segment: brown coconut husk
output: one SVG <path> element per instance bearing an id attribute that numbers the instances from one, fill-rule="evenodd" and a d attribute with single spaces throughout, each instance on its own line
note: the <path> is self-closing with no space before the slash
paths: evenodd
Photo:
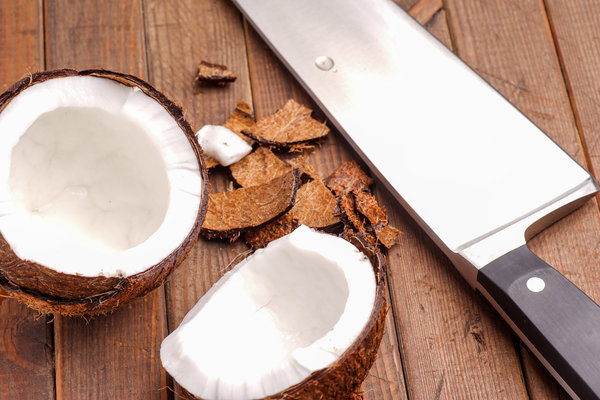
<path id="1" fill-rule="evenodd" d="M 277 177 L 284 175 L 290 172 L 293 168 L 279 158 L 267 147 L 258 147 L 257 149 L 243 158 L 239 161 L 229 166 L 233 179 L 242 187 L 249 187 L 264 184 L 272 180 Z"/>
<path id="2" fill-rule="evenodd" d="M 201 61 L 198 66 L 198 70 L 195 78 L 198 82 L 202 84 L 215 85 L 224 85 L 228 83 L 233 82 L 237 79 L 236 75 L 225 66 L 220 64 L 211 63 L 206 61 Z"/>
<path id="3" fill-rule="evenodd" d="M 323 123 L 316 120 L 311 117 L 312 110 L 298 103 L 291 98 L 283 107 L 274 114 L 270 115 L 259 120 L 252 127 L 242 130 L 242 133 L 259 142 L 274 147 L 295 150 L 311 147 L 309 143 L 313 142 L 326 136 L 329 132 L 329 128 Z"/>
<path id="4" fill-rule="evenodd" d="M 294 205 L 300 179 L 300 169 L 294 169 L 283 175 L 279 176 L 264 184 L 241 188 L 226 192 L 210 194 L 209 197 L 206 216 L 201 228 L 202 235 L 210 239 L 226 239 L 233 240 L 237 239 L 242 231 L 259 227 L 277 218 L 285 213 Z"/>
<path id="5" fill-rule="evenodd" d="M 359 166 L 353 159 L 342 164 L 325 180 L 325 184 L 338 196 L 350 192 L 362 190 L 368 190 L 373 181 Z"/>
<path id="6" fill-rule="evenodd" d="M 353 243 L 371 260 L 376 278 L 376 295 L 374 305 L 369 320 L 360 335 L 338 360 L 326 368 L 314 372 L 301 382 L 278 393 L 264 398 L 264 400 L 313 400 L 317 399 L 340 400 L 348 400 L 361 398 L 360 388 L 375 360 L 383 336 L 385 321 L 388 309 L 385 295 L 384 258 L 382 254 L 357 238 Z M 190 393 L 182 387 L 182 397 L 189 400 L 203 400 Z"/>
<path id="7" fill-rule="evenodd" d="M 50 79 L 73 76 L 92 76 L 110 79 L 131 87 L 137 87 L 160 103 L 178 124 L 188 139 L 197 157 L 203 181 L 202 200 L 194 226 L 180 246 L 159 263 L 149 267 L 145 271 L 129 277 L 89 277 L 60 273 L 33 262 L 21 260 L 14 252 L 0 233 L 0 283 L 7 294 L 41 313 L 57 313 L 67 315 L 101 314 L 109 312 L 136 297 L 142 296 L 162 284 L 171 271 L 180 263 L 196 241 L 206 212 L 208 197 L 207 175 L 202 151 L 189 124 L 184 118 L 182 109 L 171 101 L 163 94 L 141 79 L 131 75 L 97 69 L 79 71 L 66 69 L 35 73 L 24 78 L 14 84 L 0 96 L 0 112 L 15 97 L 28 87 Z"/>
<path id="8" fill-rule="evenodd" d="M 266 247 L 269 243 L 294 231 L 299 225 L 297 220 L 288 212 L 276 219 L 264 225 L 257 229 L 248 230 L 243 233 L 243 238 L 248 245 L 254 250 Z"/>

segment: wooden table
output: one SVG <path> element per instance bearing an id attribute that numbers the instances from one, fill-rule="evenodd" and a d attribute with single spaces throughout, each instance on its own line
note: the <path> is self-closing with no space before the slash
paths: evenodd
<path id="1" fill-rule="evenodd" d="M 44 69 L 101 67 L 141 76 L 183 106 L 193 128 L 225 122 L 239 97 L 252 104 L 258 117 L 272 113 L 291 97 L 314 108 L 309 98 L 227 0 L 142 0 L 138 1 L 2 0 L 0 4 L 0 80 L 1 90 L 28 73 Z M 378 358 L 363 386 L 365 399 L 551 399 L 567 397 L 525 348 L 517 343 L 505 325 L 479 295 L 469 288 L 445 257 L 389 195 L 376 183 L 376 195 L 388 209 L 392 223 L 404 232 L 401 242 L 387 256 L 388 289 L 391 308 Z M 419 0 L 397 1 L 550 135 L 578 161 L 593 171 L 600 171 L 600 2 L 593 0 Z M 221 276 L 224 267 L 246 247 L 239 243 L 201 241 L 163 287 L 107 316 L 90 320 L 38 315 L 12 300 L 0 300 L 0 399 L 173 399 L 179 389 L 161 367 L 158 352 L 162 338 L 175 328 L 192 305 Z M 600 300 L 600 270 L 598 266 L 600 243 L 600 214 L 596 198 L 532 239 L 530 246 L 596 300 Z M 196 65 L 202 59 L 228 65 L 240 78 L 226 88 L 196 90 L 193 83 Z M 335 131 L 309 159 L 323 177 L 345 160 L 357 158 Z M 440 201 L 450 194 L 440 193 Z"/>

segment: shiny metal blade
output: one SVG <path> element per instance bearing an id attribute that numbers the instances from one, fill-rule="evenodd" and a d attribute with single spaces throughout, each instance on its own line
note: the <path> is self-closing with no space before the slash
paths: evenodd
<path id="1" fill-rule="evenodd" d="M 589 174 L 494 89 L 390 0 L 365 1 L 355 0 L 311 0 L 295 1 L 273 0 L 234 0 L 237 5 L 365 161 L 457 265 L 467 280 L 473 285 L 476 269 L 525 242 L 524 233 L 531 224 L 540 220 L 546 225 L 564 210 L 597 191 L 596 184 Z"/>

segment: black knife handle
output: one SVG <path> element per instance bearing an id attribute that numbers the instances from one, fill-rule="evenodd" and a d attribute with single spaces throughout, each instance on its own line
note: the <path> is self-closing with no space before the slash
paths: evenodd
<path id="1" fill-rule="evenodd" d="M 524 342 L 569 393 L 583 399 L 600 399 L 600 307 L 584 293 L 566 278 L 523 245 L 490 263 L 479 270 L 477 281 L 486 295 Z"/>

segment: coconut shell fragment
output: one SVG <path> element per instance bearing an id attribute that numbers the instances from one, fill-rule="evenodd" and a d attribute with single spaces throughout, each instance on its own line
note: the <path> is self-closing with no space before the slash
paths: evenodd
<path id="1" fill-rule="evenodd" d="M 243 233 L 243 237 L 246 243 L 253 249 L 264 248 L 271 242 L 288 234 L 295 230 L 299 225 L 298 221 L 288 212 L 257 229 L 248 230 Z"/>
<path id="2" fill-rule="evenodd" d="M 200 83 L 205 84 L 220 85 L 224 85 L 231 82 L 235 81 L 237 78 L 235 74 L 229 70 L 226 66 L 218 64 L 210 63 L 206 61 L 201 61 L 198 66 L 197 74 L 195 79 Z"/>
<path id="3" fill-rule="evenodd" d="M 308 143 L 324 137 L 329 133 L 329 129 L 325 124 L 314 119 L 311 116 L 312 111 L 290 98 L 284 107 L 273 114 L 258 120 L 254 126 L 243 130 L 244 134 L 257 141 L 267 145 L 281 148 L 292 149 L 292 150 L 307 147 Z"/>
<path id="4" fill-rule="evenodd" d="M 208 238 L 228 238 L 235 241 L 242 230 L 258 227 L 269 222 L 285 213 L 294 205 L 300 178 L 300 173 L 298 169 L 294 169 L 263 184 L 221 193 L 209 194 L 206 216 L 201 228 L 201 233 Z"/>
<path id="5" fill-rule="evenodd" d="M 314 228 L 325 228 L 336 224 L 341 221 L 333 214 L 336 207 L 336 198 L 320 179 L 314 179 L 301 186 L 298 191 L 296 203 L 289 213 L 301 224 Z"/>
<path id="6" fill-rule="evenodd" d="M 325 180 L 325 184 L 337 195 L 360 190 L 369 190 L 369 186 L 372 184 L 372 180 L 359 166 L 354 160 L 351 160 L 342 164 Z"/>
<path id="7" fill-rule="evenodd" d="M 389 248 L 396 244 L 399 236 L 402 233 L 397 229 L 390 226 L 388 220 L 385 209 L 380 206 L 374 196 L 368 193 L 361 191 L 354 192 L 356 210 L 368 220 L 377 238 L 385 247 Z"/>
<path id="8" fill-rule="evenodd" d="M 378 203 L 374 196 L 369 193 L 369 186 L 373 181 L 358 165 L 355 161 L 349 161 L 337 168 L 326 180 L 327 185 L 338 197 L 335 213 L 341 218 L 345 226 L 343 236 L 350 240 L 354 236 L 359 237 L 370 245 L 376 247 L 379 242 L 388 248 L 397 243 L 399 236 L 401 232 L 395 228 L 390 226 L 385 210 Z"/>
<path id="9" fill-rule="evenodd" d="M 247 136 L 241 133 L 243 130 L 250 129 L 255 123 L 254 115 L 252 110 L 250 106 L 245 102 L 243 100 L 239 99 L 235 108 L 232 114 L 224 126 L 237 134 L 245 140 L 251 145 L 255 142 Z"/>
<path id="10" fill-rule="evenodd" d="M 236 163 L 229 166 L 232 176 L 239 185 L 243 187 L 249 187 L 264 184 L 279 176 L 285 175 L 291 171 L 292 167 L 287 164 L 276 156 L 268 147 L 260 147 Z"/>

